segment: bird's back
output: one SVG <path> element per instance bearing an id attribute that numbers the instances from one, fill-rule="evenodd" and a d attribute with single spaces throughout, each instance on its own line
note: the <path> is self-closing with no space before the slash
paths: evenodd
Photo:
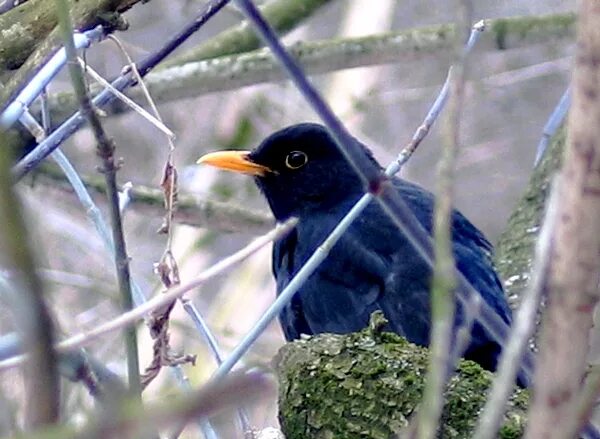
<path id="1" fill-rule="evenodd" d="M 325 332 L 344 333 L 357 331 L 365 327 L 372 312 L 381 308 L 389 322 L 390 329 L 419 345 L 429 345 L 430 317 L 429 297 L 431 269 L 389 219 L 376 202 L 372 202 L 332 249 L 326 259 L 298 292 L 290 304 L 281 312 L 280 319 L 286 339 L 291 340 L 299 337 L 301 333 L 312 334 Z M 492 246 L 478 230 L 458 211 L 453 212 L 453 249 L 458 268 L 506 322 L 510 323 L 510 312 L 501 285 L 492 266 L 491 257 Z M 277 281 L 277 291 L 281 292 L 310 256 L 339 222 L 356 201 L 356 197 L 349 197 L 333 208 L 312 213 L 301 218 L 295 231 L 274 245 L 273 258 L 273 271 Z M 393 183 L 424 228 L 430 233 L 432 229 L 433 197 L 431 193 L 415 185 L 396 178 Z M 489 338 L 481 326 L 475 323 L 470 346 L 465 355 L 489 369 L 494 369 L 501 348 Z M 458 306 L 456 324 L 462 324 L 462 309 Z"/>

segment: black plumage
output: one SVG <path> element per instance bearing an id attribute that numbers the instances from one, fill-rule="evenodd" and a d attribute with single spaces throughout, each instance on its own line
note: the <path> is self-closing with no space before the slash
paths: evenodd
<path id="1" fill-rule="evenodd" d="M 376 203 L 372 202 L 332 249 L 329 255 L 302 287 L 280 315 L 280 321 L 287 341 L 303 335 L 326 332 L 343 333 L 357 331 L 365 327 L 373 310 L 382 310 L 389 322 L 390 329 L 418 345 L 428 345 L 430 328 L 430 293 L 431 269 Z M 326 129 L 320 125 L 307 123 L 292 126 L 272 134 L 251 152 L 223 152 L 210 154 L 199 160 L 219 167 L 254 175 L 258 184 L 277 220 L 282 221 L 294 216 L 299 219 L 296 229 L 274 245 L 272 264 L 278 292 L 282 291 L 311 255 L 365 191 L 363 183 L 343 157 Z M 487 302 L 508 325 L 512 320 L 502 287 L 491 262 L 492 247 L 480 231 L 457 210 L 452 213 L 452 243 L 457 266 Z M 431 193 L 416 185 L 395 177 L 392 183 L 425 229 L 431 234 L 434 198 Z M 501 347 L 487 335 L 483 327 L 475 323 L 470 344 L 464 356 L 491 370 L 495 369 Z M 377 163 L 365 146 L 363 159 Z M 455 327 L 462 323 L 462 312 L 459 304 Z"/>

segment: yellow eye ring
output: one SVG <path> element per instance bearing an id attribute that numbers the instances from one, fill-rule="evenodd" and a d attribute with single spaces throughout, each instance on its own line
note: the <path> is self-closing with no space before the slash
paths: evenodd
<path id="1" fill-rule="evenodd" d="M 305 165 L 308 160 L 306 153 L 299 151 L 292 151 L 287 155 L 285 160 L 285 164 L 288 168 L 293 170 L 298 169 Z"/>

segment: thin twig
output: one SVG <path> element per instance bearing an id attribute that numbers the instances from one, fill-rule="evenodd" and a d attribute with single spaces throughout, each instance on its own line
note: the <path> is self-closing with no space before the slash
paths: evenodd
<path id="1" fill-rule="evenodd" d="M 261 41 L 252 28 L 247 22 L 243 22 L 223 31 L 205 42 L 162 63 L 158 66 L 158 70 L 175 65 L 180 65 L 184 63 L 250 51 L 261 47 Z M 293 29 L 300 23 L 318 11 L 323 6 L 334 1 L 332 0 L 304 0 L 300 3 L 296 0 L 273 0 L 266 3 L 261 10 L 271 25 L 280 32 L 285 33 Z"/>
<path id="2" fill-rule="evenodd" d="M 81 382 L 87 388 L 89 393 L 103 404 L 106 404 L 108 400 L 118 394 L 124 394 L 125 387 L 118 377 L 96 359 L 90 358 L 84 349 L 61 353 L 59 359 L 59 373 L 68 380 Z M 107 227 L 73 167 L 61 150 L 57 149 L 52 155 L 64 172 L 85 207 L 88 214 L 98 228 L 104 231 L 103 239 L 110 253 L 115 254 Z M 47 94 L 45 89 L 42 93 L 42 125 L 41 127 L 26 109 L 20 121 L 26 117 L 32 120 L 35 125 L 34 131 L 42 140 L 51 129 L 51 120 L 47 104 Z M 11 357 L 22 353 L 20 340 L 10 337 L 1 337 L 13 345 L 13 353 L 4 352 L 4 359 L 8 353 Z M 13 289 L 7 281 L 0 276 L 0 296 L 10 294 Z"/>
<path id="3" fill-rule="evenodd" d="M 192 321 L 196 329 L 208 345 L 210 351 L 218 364 L 221 364 L 223 360 L 221 354 L 219 345 L 217 341 L 202 315 L 200 313 L 195 305 L 185 296 L 181 296 L 179 300 L 188 315 Z M 242 406 L 237 411 L 239 422 L 243 432 L 245 433 L 250 431 L 251 427 L 249 417 L 246 411 Z M 205 430 L 206 428 L 206 420 L 202 420 L 202 425 Z"/>
<path id="4" fill-rule="evenodd" d="M 173 153 L 175 149 L 172 132 L 165 126 L 158 110 L 152 98 L 148 92 L 143 80 L 130 56 L 117 38 L 112 37 L 111 41 L 115 42 L 128 63 L 128 67 L 143 91 L 147 101 L 154 115 L 145 112 L 156 124 L 163 126 L 169 148 L 162 183 L 164 203 L 167 211 L 160 233 L 167 233 L 166 248 L 159 263 L 156 265 L 155 272 L 159 274 L 161 280 L 167 289 L 180 283 L 177 264 L 171 250 L 172 236 L 172 222 L 177 192 L 177 172 L 173 160 Z M 170 336 L 168 332 L 169 324 L 169 317 L 174 304 L 170 304 L 160 310 L 153 312 L 147 322 L 151 330 L 151 336 L 154 340 L 154 356 L 151 365 L 147 367 L 142 377 L 142 384 L 144 388 L 153 380 L 164 365 L 177 366 L 189 361 L 194 362 L 196 357 L 190 356 L 180 356 L 172 354 L 169 342 Z"/>
<path id="5" fill-rule="evenodd" d="M 133 303 L 129 264 L 119 208 L 118 191 L 116 183 L 116 174 L 117 168 L 114 155 L 114 144 L 108 137 L 103 127 L 87 93 L 84 80 L 83 71 L 79 63 L 73 39 L 73 29 L 66 0 L 55 0 L 58 19 L 64 42 L 72 84 L 79 101 L 82 113 L 89 122 L 97 144 L 97 153 L 102 161 L 102 172 L 106 180 L 107 194 L 111 219 L 113 242 L 115 249 L 115 265 L 123 309 L 127 311 L 133 308 Z M 141 391 L 140 383 L 137 338 L 135 328 L 129 328 L 125 334 L 129 383 L 130 389 L 133 394 L 139 395 Z"/>
<path id="6" fill-rule="evenodd" d="M 62 352 L 79 347 L 85 346 L 107 333 L 134 325 L 140 319 L 146 316 L 148 312 L 165 305 L 193 290 L 215 276 L 220 274 L 250 256 L 263 247 L 287 234 L 296 225 L 297 220 L 293 218 L 279 225 L 268 233 L 254 240 L 244 248 L 216 263 L 199 274 L 196 278 L 189 282 L 168 290 L 164 293 L 156 296 L 139 306 L 115 318 L 92 329 L 71 337 L 57 344 L 56 349 Z M 0 363 L 0 372 L 24 363 L 28 358 L 25 356 L 18 356 Z"/>
<path id="7" fill-rule="evenodd" d="M 431 291 L 431 309 L 430 358 L 421 408 L 418 415 L 418 423 L 417 438 L 422 439 L 432 439 L 436 436 L 444 404 L 444 389 L 449 373 L 455 312 L 454 291 L 456 287 L 455 266 L 452 242 L 453 187 L 455 176 L 455 166 L 460 140 L 460 125 L 469 50 L 455 50 L 459 55 L 456 63 L 449 74 L 449 106 L 445 123 L 444 148 L 438 166 L 438 178 L 434 216 L 434 233 L 435 261 Z M 471 23 L 472 5 L 467 1 L 463 1 L 458 25 L 465 28 Z M 471 30 L 471 35 L 478 35 L 484 30 L 474 26 Z"/>
<path id="8" fill-rule="evenodd" d="M 174 220 L 178 223 L 227 233 L 236 232 L 248 233 L 256 235 L 265 233 L 272 227 L 274 220 L 271 214 L 261 211 L 249 209 L 234 204 L 215 201 L 198 197 L 190 193 L 180 192 L 178 196 L 178 207 L 174 214 Z M 128 208 L 141 215 L 152 217 L 164 217 L 164 194 L 160 189 L 136 184 L 129 191 L 129 201 Z M 45 183 L 40 190 L 47 191 L 48 188 L 54 188 L 62 191 L 73 192 L 71 186 L 66 183 L 65 175 L 55 167 L 45 165 L 40 167 L 35 177 L 34 183 L 41 181 Z M 106 185 L 104 180 L 95 176 L 80 175 L 81 180 L 87 189 L 99 195 L 106 196 Z"/>
<path id="9" fill-rule="evenodd" d="M 556 182 L 548 202 L 545 218 L 538 239 L 535 252 L 535 265 L 532 271 L 532 277 L 527 290 L 523 295 L 523 300 L 514 319 L 509 340 L 504 348 L 498 365 L 497 374 L 490 391 L 476 430 L 473 436 L 476 439 L 492 439 L 496 437 L 504 415 L 507 402 L 513 388 L 523 354 L 529 345 L 529 341 L 536 328 L 536 317 L 541 299 L 547 287 L 547 278 L 552 242 L 552 233 L 555 228 L 558 205 L 556 186 Z"/>
<path id="10" fill-rule="evenodd" d="M 67 158 L 62 152 L 59 147 L 52 154 L 53 159 L 58 163 L 67 178 L 71 184 L 80 201 L 85 208 L 86 213 L 95 226 L 109 254 L 114 258 L 115 252 L 113 242 L 105 222 L 99 210 L 93 201 L 81 179 Z M 191 387 L 179 364 L 171 364 L 171 368 L 178 382 L 185 390 L 190 391 Z M 146 299 L 137 283 L 132 279 L 132 287 L 136 306 L 144 303 Z M 204 421 L 199 424 L 206 438 L 216 437 L 214 430 L 208 421 Z M 96 371 L 102 366 L 92 362 L 87 361 L 83 358 L 77 363 L 86 366 L 82 371 L 91 366 Z M 50 124 L 48 112 L 43 111 L 44 129 L 47 133 Z M 85 380 L 82 378 L 94 377 L 90 374 L 80 373 L 81 379 L 90 389 L 90 379 Z M 103 389 L 107 385 L 101 382 L 106 380 L 99 380 Z M 42 108 L 47 108 L 44 98 L 42 104 Z M 116 387 L 119 384 L 110 383 L 112 388 Z M 121 203 L 119 209 L 122 213 L 123 209 Z M 79 352 L 79 356 L 84 356 L 84 352 Z M 95 371 L 94 375 L 99 375 Z M 68 355 L 71 353 L 67 353 L 63 355 Z M 106 376 L 104 372 L 101 375 Z"/>
<path id="11" fill-rule="evenodd" d="M 566 117 L 571 104 L 571 98 L 570 87 L 564 92 L 545 125 L 543 131 L 542 136 L 536 150 L 536 156 L 534 162 L 534 168 L 542 161 L 541 160 L 552 138 L 562 124 Z"/>
<path id="12" fill-rule="evenodd" d="M 175 137 L 175 135 L 164 123 L 153 116 L 131 99 L 118 90 L 114 88 L 111 84 L 80 58 L 79 59 L 80 64 L 84 71 L 103 87 L 112 91 L 116 95 L 118 99 L 134 111 L 150 122 L 157 128 L 164 133 L 167 137 L 171 139 Z M 112 39 L 114 38 L 111 34 L 108 39 Z M 145 85 L 142 89 L 146 90 Z"/>
<path id="13" fill-rule="evenodd" d="M 13 175 L 18 180 L 34 168 L 66 139 L 85 123 L 82 111 L 78 111 L 53 132 L 41 143 L 21 160 L 18 164 L 13 167 Z M 167 41 L 160 49 L 152 53 L 138 64 L 138 70 L 142 76 L 146 74 L 180 45 L 219 11 L 230 0 L 209 0 L 197 17 L 180 32 Z M 112 82 L 113 88 L 122 91 L 135 83 L 135 79 L 131 72 L 126 72 Z M 116 98 L 110 90 L 105 90 L 92 99 L 92 104 L 98 108 L 111 102 Z"/>
<path id="14" fill-rule="evenodd" d="M 161 183 L 166 211 L 163 224 L 159 232 L 167 234 L 166 246 L 160 261 L 156 266 L 155 272 L 159 273 L 164 286 L 169 288 L 180 284 L 179 269 L 172 251 L 173 229 L 173 220 L 178 194 L 177 170 L 174 163 L 173 154 L 175 150 L 174 136 L 166 133 L 169 149 Z M 173 305 L 169 305 L 164 312 L 157 315 L 153 313 L 147 324 L 151 322 L 160 322 L 158 335 L 151 330 L 151 334 L 155 341 L 155 357 L 152 362 L 151 366 L 147 367 L 143 377 L 155 377 L 160 369 L 165 364 L 178 369 L 180 375 L 184 375 L 180 365 L 192 358 L 192 365 L 195 360 L 195 356 L 172 355 L 169 342 L 170 336 L 168 332 L 170 315 Z M 164 127 L 163 121 L 152 97 L 148 90 L 144 81 L 131 57 L 119 40 L 113 36 L 109 38 L 116 44 L 126 59 L 129 68 L 133 74 L 154 114 L 154 118 Z M 201 430 L 206 439 L 218 439 L 218 434 L 208 419 L 201 419 L 198 423 Z M 180 378 L 180 382 L 189 387 L 189 380 Z M 178 437 L 183 429 L 176 428 L 176 433 L 172 437 Z M 153 370 L 152 364 L 157 365 Z M 197 310 L 198 318 L 201 318 Z M 207 326 L 206 331 L 210 331 Z"/>

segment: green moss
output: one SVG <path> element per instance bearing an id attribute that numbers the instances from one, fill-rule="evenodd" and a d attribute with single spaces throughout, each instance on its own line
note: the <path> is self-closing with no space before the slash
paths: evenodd
<path id="1" fill-rule="evenodd" d="M 254 50 L 262 46 L 262 41 L 255 33 L 252 27 L 248 26 L 247 21 L 222 32 L 198 46 L 178 56 L 161 63 L 159 69 L 196 61 Z M 301 2 L 294 0 L 275 0 L 267 4 L 261 9 L 265 18 L 278 33 L 284 34 L 298 26 L 302 22 L 332 0 L 305 0 Z"/>
<path id="2" fill-rule="evenodd" d="M 281 349 L 275 361 L 280 384 L 279 395 L 280 423 L 287 439 L 314 438 L 388 438 L 403 431 L 412 415 L 416 413 L 424 388 L 424 381 L 429 358 L 428 350 L 411 344 L 395 334 L 380 332 L 381 327 L 376 324 L 358 333 L 345 335 L 324 334 L 288 344 Z M 479 412 L 484 403 L 492 374 L 471 361 L 461 361 L 456 376 L 450 380 L 446 394 L 447 403 L 443 415 L 443 428 L 439 437 L 450 438 L 466 438 L 473 429 Z M 517 389 L 511 399 L 505 422 L 499 437 L 509 439 L 520 437 L 523 431 L 528 395 L 526 391 Z"/>
<path id="3" fill-rule="evenodd" d="M 0 108 L 4 107 L 9 98 L 44 64 L 50 54 L 63 43 L 57 28 L 57 18 L 54 3 L 44 0 L 30 0 L 0 16 L 0 77 L 5 86 L 0 89 Z M 116 14 L 124 12 L 140 0 L 68 0 L 69 9 L 74 28 L 81 30 L 86 30 L 94 27 L 99 24 L 107 24 L 105 20 L 106 14 L 113 14 L 113 24 L 119 22 Z"/>
<path id="4" fill-rule="evenodd" d="M 5 70 L 15 70 L 24 62 L 35 47 L 36 43 L 47 35 L 53 28 L 56 24 L 56 20 L 53 4 L 39 0 L 32 0 L 19 6 L 0 16 L 0 46 L 2 49 L 0 52 L 0 73 L 4 73 Z"/>
<path id="5" fill-rule="evenodd" d="M 550 145 L 540 164 L 536 167 L 525 192 L 511 216 L 505 231 L 501 236 L 496 247 L 495 262 L 499 274 L 504 281 L 504 288 L 513 306 L 518 301 L 520 293 L 529 282 L 529 274 L 535 245 L 545 210 L 545 204 L 549 191 L 552 178 L 560 167 L 566 136 L 566 131 L 563 127 L 557 134 Z"/>
<path id="6" fill-rule="evenodd" d="M 499 19 L 493 20 L 490 30 L 494 37 L 495 42 L 498 49 L 503 50 L 510 46 L 508 42 L 508 37 L 513 41 L 518 41 L 527 39 L 532 40 L 539 38 L 541 41 L 550 34 L 570 36 L 574 35 L 576 19 L 575 14 L 558 14 L 532 17 L 513 17 L 505 19 Z"/>

